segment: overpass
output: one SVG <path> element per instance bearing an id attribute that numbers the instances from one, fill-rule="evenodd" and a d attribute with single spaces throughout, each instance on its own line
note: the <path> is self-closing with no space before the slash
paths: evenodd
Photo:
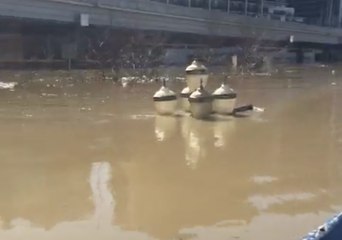
<path id="1" fill-rule="evenodd" d="M 262 18 L 230 14 L 219 10 L 192 8 L 150 1 L 151 0 L 0 0 L 0 18 L 12 19 L 10 18 L 57 22 L 79 25 L 80 21 L 82 15 L 90 25 L 145 30 L 157 30 L 181 33 L 187 33 L 214 36 L 240 38 L 256 38 L 261 40 L 282 41 L 287 40 L 292 35 L 296 42 L 303 42 L 323 44 L 342 44 L 342 29 L 316 26 L 292 22 L 284 22 Z"/>

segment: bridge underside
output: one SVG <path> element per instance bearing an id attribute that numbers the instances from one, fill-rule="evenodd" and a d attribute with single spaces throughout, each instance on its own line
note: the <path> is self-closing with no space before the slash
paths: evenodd
<path id="1" fill-rule="evenodd" d="M 342 34 L 341 29 L 326 28 L 289 22 L 283 22 L 261 18 L 255 18 L 246 16 L 232 15 L 218 11 L 210 11 L 202 9 L 196 9 L 164 4 L 145 0 L 103 0 L 99 1 L 81 0 L 0 0 L 0 16 L 27 19 L 34 19 L 42 21 L 55 21 L 80 25 L 81 14 L 89 19 L 89 24 L 95 26 L 106 26 L 118 28 L 128 28 L 138 30 L 147 30 L 164 31 L 222 37 L 241 38 L 255 38 L 264 40 L 281 41 L 287 39 L 292 35 L 297 42 L 306 42 L 326 44 L 341 44 Z"/>
<path id="2" fill-rule="evenodd" d="M 117 57 L 119 51 L 127 47 L 128 41 L 136 48 L 143 47 L 173 49 L 172 54 L 177 58 L 185 52 L 188 56 L 192 56 L 195 51 L 190 49 L 224 48 L 223 53 L 228 55 L 238 48 L 244 48 L 248 51 L 255 46 L 264 51 L 277 51 L 286 48 L 291 52 L 296 52 L 305 48 L 319 50 L 330 58 L 331 52 L 336 52 L 340 47 L 340 40 L 342 35 L 338 29 L 326 29 L 318 27 L 298 25 L 265 20 L 238 16 L 227 16 L 223 14 L 197 9 L 186 12 L 190 9 L 174 6 L 163 10 L 160 3 L 151 3 L 150 5 L 138 4 L 133 0 L 128 1 L 120 0 L 114 1 L 102 0 L 102 6 L 93 6 L 89 4 L 72 3 L 61 0 L 0 0 L 0 64 L 7 62 L 48 61 L 60 62 L 65 65 L 65 59 L 69 59 L 105 61 L 104 59 L 99 59 L 110 52 L 113 58 Z M 83 28 L 80 23 L 80 17 L 83 13 L 89 17 L 89 26 Z M 288 40 L 291 35 L 295 37 L 295 42 L 290 44 Z M 105 42 L 103 49 L 96 45 L 102 42 Z M 96 55 L 92 54 L 92 50 L 96 50 Z"/>
<path id="3" fill-rule="evenodd" d="M 297 54 L 298 49 L 313 49 L 327 52 L 336 52 L 341 47 L 337 45 L 314 43 L 298 43 L 291 44 L 287 41 L 274 41 L 251 38 L 212 36 L 164 31 L 141 30 L 103 26 L 92 26 L 84 28 L 72 23 L 49 21 L 42 21 L 27 19 L 18 19 L 3 17 L 0 20 L 0 67 L 18 66 L 19 63 L 26 67 L 36 67 L 37 63 L 49 66 L 53 63 L 59 68 L 67 66 L 65 61 L 70 58 L 84 63 L 86 67 L 97 67 L 99 61 L 107 61 L 106 58 L 118 58 L 118 55 L 121 50 L 130 51 L 136 51 L 140 52 L 144 49 L 154 49 L 166 51 L 169 58 L 166 62 L 168 64 L 185 64 L 194 54 L 207 55 L 213 55 L 217 57 L 216 61 L 219 63 L 222 59 L 229 59 L 230 55 L 241 52 L 241 50 L 250 51 L 255 47 L 264 52 L 275 52 L 285 50 L 288 52 L 293 52 L 292 59 L 297 59 L 293 54 Z"/>

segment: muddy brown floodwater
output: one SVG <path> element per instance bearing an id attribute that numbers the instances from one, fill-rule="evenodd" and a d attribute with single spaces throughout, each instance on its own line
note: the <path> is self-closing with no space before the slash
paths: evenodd
<path id="1" fill-rule="evenodd" d="M 337 68 L 335 76 L 331 74 L 332 68 L 315 66 L 288 70 L 271 77 L 232 77 L 229 84 L 237 90 L 239 104 L 252 103 L 266 110 L 262 113 L 255 112 L 239 118 L 223 117 L 216 121 L 199 121 L 186 117 L 165 117 L 155 116 L 151 97 L 159 87 L 158 83 L 134 84 L 125 88 L 107 81 L 92 80 L 91 72 L 21 72 L 1 71 L 0 82 L 18 81 L 14 90 L 0 89 L 0 240 L 7 240 L 95 240 L 148 240 L 152 239 L 213 240 L 291 240 L 297 240 L 336 212 L 342 210 L 342 76 Z M 178 91 L 185 85 L 181 82 L 175 82 L 171 87 Z M 218 86 L 214 82 L 215 76 L 211 76 L 211 88 Z"/>

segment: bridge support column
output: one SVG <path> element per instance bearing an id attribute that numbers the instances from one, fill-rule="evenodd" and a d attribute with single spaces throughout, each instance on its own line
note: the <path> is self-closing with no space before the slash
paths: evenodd
<path id="1" fill-rule="evenodd" d="M 237 73 L 238 67 L 238 57 L 235 53 L 231 58 L 231 63 L 232 65 L 231 69 L 233 73 Z"/>
<path id="2" fill-rule="evenodd" d="M 261 0 L 260 5 L 260 13 L 263 18 L 264 12 L 264 0 Z"/>
<path id="3" fill-rule="evenodd" d="M 48 34 L 46 38 L 46 55 L 47 59 L 51 59 L 53 57 L 53 53 L 51 44 L 51 40 L 52 38 L 50 34 Z"/>
<path id="4" fill-rule="evenodd" d="M 332 26 L 333 5 L 334 0 L 330 0 L 326 1 L 328 2 L 327 17 L 327 24 L 328 26 Z"/>
<path id="5" fill-rule="evenodd" d="M 227 13 L 230 14 L 230 5 L 231 1 L 229 0 L 227 0 Z"/>
<path id="6" fill-rule="evenodd" d="M 338 20 L 338 27 L 341 27 L 342 25 L 342 0 L 339 0 L 339 5 Z"/>
<path id="7" fill-rule="evenodd" d="M 297 48 L 296 55 L 296 63 L 299 63 L 300 64 L 304 62 L 304 53 L 303 49 L 299 48 L 298 50 Z"/>
<path id="8" fill-rule="evenodd" d="M 248 0 L 245 0 L 245 15 L 249 14 L 248 13 Z"/>

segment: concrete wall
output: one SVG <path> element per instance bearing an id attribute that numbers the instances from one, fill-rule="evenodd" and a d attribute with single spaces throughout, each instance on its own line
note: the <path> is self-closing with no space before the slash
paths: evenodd
<path id="1" fill-rule="evenodd" d="M 90 25 L 98 25 L 136 29 L 149 30 L 157 30 L 186 33 L 191 33 L 216 36 L 235 37 L 250 37 L 277 41 L 288 39 L 290 35 L 295 35 L 295 41 L 302 42 L 310 42 L 336 44 L 342 43 L 342 34 L 341 29 L 324 28 L 320 27 L 288 22 L 283 22 L 261 18 L 255 18 L 237 15 L 230 15 L 221 11 L 210 11 L 202 9 L 197 9 L 165 4 L 146 0 L 81 0 L 0 0 L 0 16 L 7 17 L 13 17 L 73 23 L 79 24 L 81 13 L 89 14 Z"/>

